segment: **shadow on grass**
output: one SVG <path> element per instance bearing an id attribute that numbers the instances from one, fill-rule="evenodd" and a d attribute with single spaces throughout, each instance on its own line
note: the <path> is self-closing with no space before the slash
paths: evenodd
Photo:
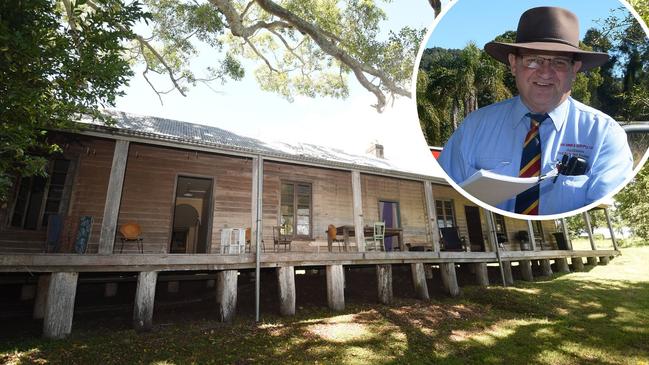
<path id="1" fill-rule="evenodd" d="M 649 281 L 602 280 L 585 274 L 557 275 L 531 283 L 519 282 L 512 288 L 463 286 L 463 297 L 459 299 L 444 298 L 434 289 L 433 300 L 426 302 L 409 299 L 396 299 L 392 306 L 368 304 L 367 297 L 375 296 L 375 289 L 353 293 L 344 312 L 333 313 L 323 306 L 321 298 L 307 298 L 303 302 L 313 304 L 300 309 L 295 317 L 287 318 L 265 314 L 263 323 L 255 324 L 249 315 L 244 315 L 231 324 L 219 324 L 213 313 L 165 325 L 159 319 L 153 332 L 142 334 L 105 322 L 76 329 L 67 340 L 49 341 L 33 338 L 0 342 L 0 363 L 101 364 L 145 363 L 164 364 L 266 364 L 323 363 L 416 364 L 420 363 L 451 364 L 482 363 L 507 364 L 531 363 L 566 364 L 593 364 L 643 363 L 649 361 Z M 395 283 L 397 293 L 410 283 L 407 278 Z M 429 281 L 430 288 L 438 288 L 439 281 Z M 321 291 L 322 278 L 317 278 L 317 292 Z M 128 316 L 114 321 L 129 321 Z"/>

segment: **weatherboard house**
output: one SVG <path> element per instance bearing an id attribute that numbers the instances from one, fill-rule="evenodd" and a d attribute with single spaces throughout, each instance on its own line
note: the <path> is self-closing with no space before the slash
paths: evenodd
<path id="1" fill-rule="evenodd" d="M 70 334 L 79 274 L 105 273 L 106 296 L 119 284 L 110 282 L 110 274 L 135 273 L 137 285 L 134 301 L 134 325 L 138 330 L 151 328 L 157 279 L 168 272 L 182 272 L 188 276 L 208 272 L 215 274 L 218 312 L 224 321 L 231 320 L 236 310 L 238 272 L 276 270 L 281 314 L 289 315 L 295 312 L 295 268 L 326 270 L 328 304 L 334 311 L 344 308 L 344 275 L 354 275 L 344 267 L 376 265 L 379 302 L 389 302 L 392 297 L 392 265 L 410 265 L 413 286 L 419 298 L 428 299 L 427 276 L 438 266 L 444 287 L 451 296 L 460 294 L 455 270 L 467 266 L 479 285 L 490 285 L 486 265 L 500 263 L 500 276 L 505 283 L 513 282 L 512 270 L 526 280 L 532 280 L 534 270 L 546 274 L 555 270 L 564 271 L 582 269 L 584 256 L 591 263 L 603 262 L 620 253 L 615 250 L 573 250 L 553 221 L 520 221 L 489 213 L 461 196 L 441 178 L 404 171 L 383 157 L 353 155 L 341 151 L 308 144 L 268 143 L 212 127 L 171 120 L 112 112 L 116 123 L 110 126 L 83 120 L 80 130 L 51 132 L 48 137 L 64 150 L 50 160 L 49 177 L 18 177 L 9 201 L 0 207 L 0 272 L 38 276 L 34 283 L 26 280 L 24 285 L 33 287 L 34 318 L 44 318 L 43 335 L 55 339 Z"/>

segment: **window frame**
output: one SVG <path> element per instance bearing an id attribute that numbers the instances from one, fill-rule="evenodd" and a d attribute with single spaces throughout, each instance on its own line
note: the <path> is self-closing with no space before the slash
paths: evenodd
<path id="1" fill-rule="evenodd" d="M 494 213 L 494 222 L 497 234 L 498 233 L 504 234 L 507 238 L 507 229 L 506 225 L 505 216 L 502 215 L 497 213 Z M 499 225 L 503 225 L 500 228 Z"/>
<path id="2" fill-rule="evenodd" d="M 5 226 L 19 229 L 39 231 L 47 228 L 47 223 L 46 215 L 57 214 L 64 214 L 68 209 L 70 201 L 70 196 L 73 184 L 72 181 L 76 165 L 76 161 L 62 156 L 56 156 L 48 161 L 46 170 L 47 172 L 47 177 L 33 176 L 26 177 L 20 176 L 15 177 L 17 183 L 11 198 L 11 208 L 5 222 Z M 35 227 L 25 228 L 29 207 L 32 197 L 35 182 L 37 178 L 44 179 L 42 196 L 39 203 Z M 26 197 L 26 202 L 23 208 L 22 217 L 19 225 L 14 225 L 14 216 L 18 207 L 18 201 L 21 190 L 25 184 L 29 185 Z M 54 174 L 62 173 L 55 170 L 57 162 L 63 162 L 67 164 L 65 169 L 63 182 L 54 184 L 52 179 Z M 57 201 L 57 210 L 47 210 L 47 204 L 52 201 Z M 54 199 L 50 196 L 53 188 L 60 188 L 60 195 Z"/>
<path id="3" fill-rule="evenodd" d="M 313 185 L 311 182 L 290 180 L 280 180 L 279 198 L 278 226 L 282 227 L 283 234 L 284 232 L 282 221 L 284 216 L 282 212 L 283 201 L 282 200 L 282 190 L 284 185 L 293 185 L 293 232 L 287 235 L 294 240 L 313 240 Z M 309 231 L 308 235 L 302 235 L 297 233 L 298 191 L 297 187 L 300 185 L 308 185 L 309 189 Z"/>
<path id="4" fill-rule="evenodd" d="M 457 227 L 456 210 L 454 204 L 454 199 L 435 199 L 435 221 L 438 229 L 448 227 Z M 450 205 L 452 226 L 445 225 L 449 217 L 446 214 L 446 208 L 445 203 Z M 440 226 L 440 216 L 439 212 L 440 204 L 441 202 L 442 215 L 444 224 Z"/>

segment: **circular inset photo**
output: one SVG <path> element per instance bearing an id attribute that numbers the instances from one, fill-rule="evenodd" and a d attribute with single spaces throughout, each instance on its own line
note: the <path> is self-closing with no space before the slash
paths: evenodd
<path id="1" fill-rule="evenodd" d="M 416 103 L 422 130 L 450 184 L 473 201 L 499 213 L 522 219 L 553 219 L 589 209 L 618 191 L 629 182 L 646 158 L 649 135 L 630 133 L 646 130 L 638 121 L 649 121 L 649 71 L 646 67 L 649 55 L 646 27 L 627 4 L 614 0 L 592 2 L 572 1 L 537 2 L 460 0 L 443 14 L 429 32 L 420 51 L 416 90 Z"/>

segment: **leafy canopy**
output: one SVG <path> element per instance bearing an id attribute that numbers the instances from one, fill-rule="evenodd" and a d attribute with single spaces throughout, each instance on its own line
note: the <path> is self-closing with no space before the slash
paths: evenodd
<path id="1" fill-rule="evenodd" d="M 120 89 L 132 74 L 129 63 L 124 57 L 122 42 L 133 37 L 130 30 L 136 21 L 147 17 L 137 2 L 126 5 L 118 0 L 103 0 L 100 7 L 93 9 L 80 0 L 75 3 L 64 1 L 59 4 L 46 0 L 0 1 L 0 101 L 0 201 L 6 201 L 12 178 L 17 175 L 45 174 L 46 160 L 49 154 L 60 150 L 58 146 L 47 141 L 47 131 L 54 129 L 74 129 L 73 122 L 82 114 L 100 116 L 98 106 L 114 106 L 115 97 L 122 94 Z"/>

